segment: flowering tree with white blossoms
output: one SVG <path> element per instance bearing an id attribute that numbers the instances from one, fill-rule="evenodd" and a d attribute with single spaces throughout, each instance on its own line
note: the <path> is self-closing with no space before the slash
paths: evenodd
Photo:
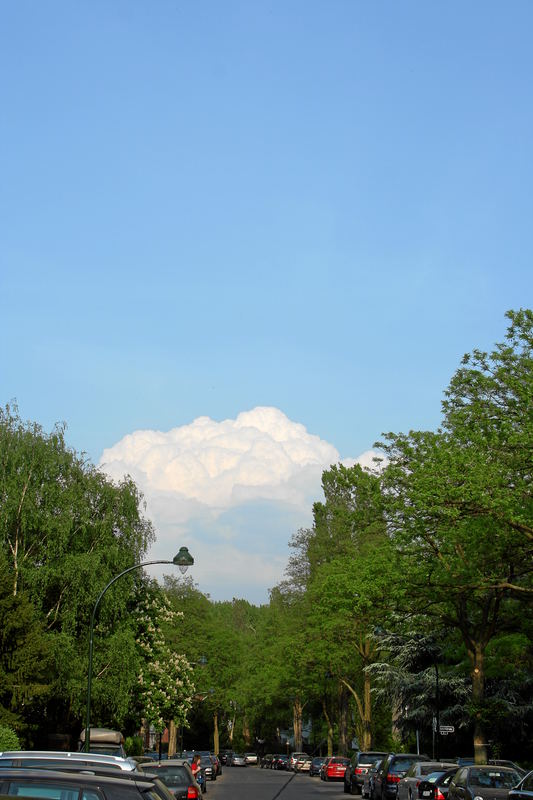
<path id="1" fill-rule="evenodd" d="M 171 650 L 164 638 L 163 627 L 176 625 L 184 613 L 174 611 L 161 591 L 151 586 L 137 605 L 138 634 L 136 640 L 141 656 L 141 667 L 138 679 L 139 693 L 139 702 L 143 716 L 158 732 L 163 731 L 168 722 L 173 721 L 179 724 L 186 724 L 195 691 L 192 667 L 185 656 Z"/>

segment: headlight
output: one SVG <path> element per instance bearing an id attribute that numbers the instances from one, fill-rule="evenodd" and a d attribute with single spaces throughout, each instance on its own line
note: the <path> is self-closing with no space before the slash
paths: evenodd
<path id="1" fill-rule="evenodd" d="M 477 795 L 472 799 L 475 800 L 484 800 L 482 796 L 478 795 Z"/>

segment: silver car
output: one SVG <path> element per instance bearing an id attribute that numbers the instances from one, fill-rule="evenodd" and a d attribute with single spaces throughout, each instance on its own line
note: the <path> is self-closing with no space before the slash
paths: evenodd
<path id="1" fill-rule="evenodd" d="M 136 765 L 132 760 L 118 756 L 90 753 L 79 751 L 2 751 L 0 755 L 0 768 L 10 767 L 14 768 L 37 767 L 41 766 L 49 768 L 55 766 L 60 769 L 61 765 L 84 766 L 97 766 L 126 771 L 135 771 Z"/>

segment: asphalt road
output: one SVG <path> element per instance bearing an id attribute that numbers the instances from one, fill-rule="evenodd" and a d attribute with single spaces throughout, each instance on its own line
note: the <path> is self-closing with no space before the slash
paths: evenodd
<path id="1" fill-rule="evenodd" d="M 207 800 L 279 800 L 326 800 L 342 800 L 343 794 L 343 782 L 325 782 L 316 777 L 310 778 L 308 774 L 296 773 L 264 769 L 254 766 L 246 767 L 223 767 L 223 774 L 214 781 L 207 781 L 207 792 L 202 796 Z"/>

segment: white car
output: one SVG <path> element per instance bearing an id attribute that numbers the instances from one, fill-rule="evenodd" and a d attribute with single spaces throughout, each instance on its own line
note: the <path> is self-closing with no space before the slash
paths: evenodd
<path id="1" fill-rule="evenodd" d="M 248 764 L 253 764 L 257 765 L 258 761 L 258 757 L 256 753 L 248 752 L 249 753 L 245 753 L 245 757 L 247 765 Z"/>

